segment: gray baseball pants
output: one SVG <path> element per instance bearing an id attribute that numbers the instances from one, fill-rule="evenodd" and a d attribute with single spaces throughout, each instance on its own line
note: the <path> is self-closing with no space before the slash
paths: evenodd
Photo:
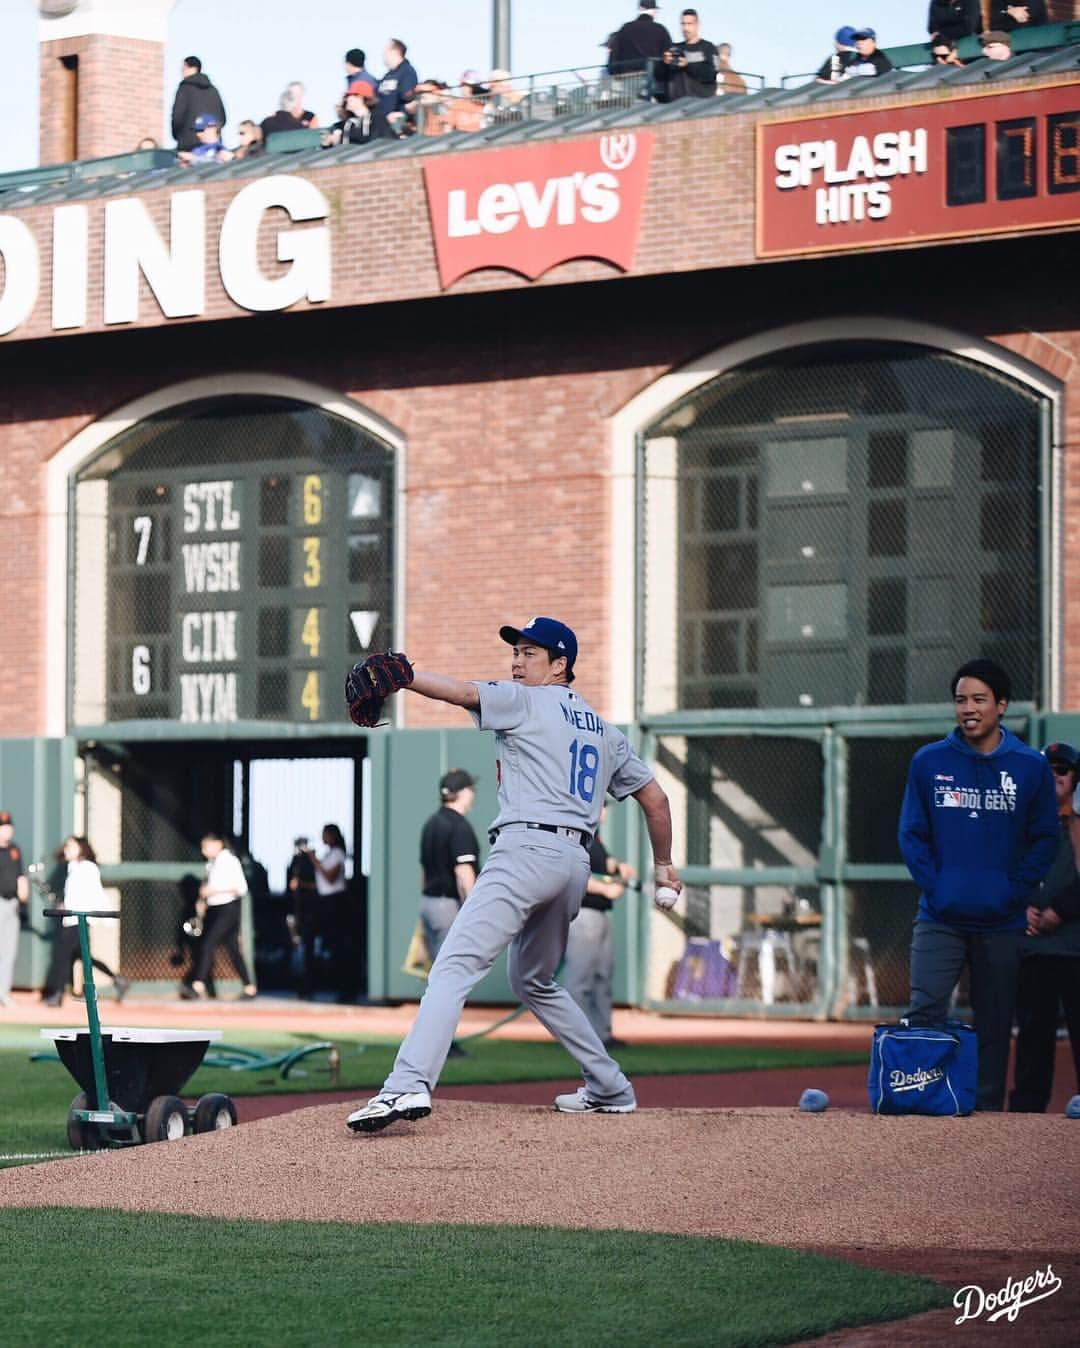
<path id="1" fill-rule="evenodd" d="M 576 1002 L 585 1012 L 598 1036 L 605 1042 L 612 1037 L 612 981 L 614 969 L 614 948 L 609 911 L 583 907 L 572 923 L 569 932 L 563 978 L 567 989 Z"/>
<path id="2" fill-rule="evenodd" d="M 589 877 L 589 854 L 577 843 L 558 835 L 510 825 L 502 829 L 472 891 L 459 912 L 430 971 L 428 987 L 411 1030 L 401 1046 L 383 1089 L 389 1093 L 431 1091 L 438 1082 L 467 996 L 507 946 L 509 980 L 514 991 L 581 1066 L 586 1088 L 592 1098 L 614 1104 L 632 1103 L 634 1096 L 631 1084 L 607 1052 L 584 1012 L 553 978 L 566 947 L 568 929 L 579 908 Z"/>
<path id="3" fill-rule="evenodd" d="M 17 899 L 0 898 L 0 1002 L 5 1001 L 10 997 L 15 959 L 17 952 L 20 932 L 19 913 L 19 903 Z"/>

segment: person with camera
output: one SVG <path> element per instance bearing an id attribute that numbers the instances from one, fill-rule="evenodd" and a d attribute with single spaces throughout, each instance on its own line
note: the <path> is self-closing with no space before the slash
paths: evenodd
<path id="1" fill-rule="evenodd" d="M 208 997 L 207 980 L 211 973 L 218 948 L 223 947 L 241 981 L 245 998 L 255 998 L 256 990 L 240 948 L 241 899 L 248 891 L 247 881 L 240 861 L 221 834 L 209 832 L 202 837 L 200 847 L 207 864 L 205 878 L 199 889 L 196 913 L 204 925 L 190 987 L 199 999 Z"/>
<path id="2" fill-rule="evenodd" d="M 658 77 L 666 87 L 667 101 L 672 102 L 685 97 L 713 97 L 716 93 L 719 59 L 718 49 L 714 44 L 701 38 L 699 15 L 695 9 L 686 8 L 680 17 L 683 40 L 671 44 L 664 53 Z"/>

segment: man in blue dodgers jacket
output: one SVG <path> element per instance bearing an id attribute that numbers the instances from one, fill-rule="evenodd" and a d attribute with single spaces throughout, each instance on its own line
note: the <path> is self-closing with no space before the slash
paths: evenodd
<path id="1" fill-rule="evenodd" d="M 901 811 L 899 841 L 904 860 L 922 891 L 911 946 L 911 1024 L 939 1024 L 947 1018 L 949 1002 L 966 963 L 969 967 L 972 1006 L 978 1040 L 977 1109 L 1002 1111 L 1026 906 L 1052 863 L 1059 840 L 1054 780 L 1047 760 L 1001 725 L 1012 692 L 1008 674 L 990 659 L 975 659 L 958 669 L 951 683 L 957 726 L 949 737 L 920 748 L 912 760 Z"/>

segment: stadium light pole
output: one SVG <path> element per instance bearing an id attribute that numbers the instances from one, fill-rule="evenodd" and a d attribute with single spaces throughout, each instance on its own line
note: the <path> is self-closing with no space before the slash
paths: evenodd
<path id="1" fill-rule="evenodd" d="M 492 69 L 512 70 L 511 59 L 511 0 L 493 0 L 492 43 Z"/>

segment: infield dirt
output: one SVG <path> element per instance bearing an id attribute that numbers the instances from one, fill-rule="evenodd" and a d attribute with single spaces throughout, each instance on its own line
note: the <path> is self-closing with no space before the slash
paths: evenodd
<path id="1" fill-rule="evenodd" d="M 1020 1324 L 954 1326 L 954 1311 L 935 1312 L 908 1322 L 828 1336 L 830 1344 L 928 1344 L 952 1341 L 957 1334 L 1021 1333 L 1027 1346 L 1074 1344 L 1080 1272 L 1080 1158 L 1074 1122 L 1059 1116 L 977 1115 L 962 1119 L 886 1119 L 840 1110 L 810 1116 L 789 1108 L 640 1110 L 629 1116 L 563 1116 L 546 1107 L 442 1100 L 429 1119 L 364 1136 L 347 1132 L 341 1103 L 298 1109 L 222 1133 L 8 1170 L 0 1182 L 0 1206 L 52 1205 L 166 1211 L 229 1218 L 520 1224 L 640 1230 L 727 1237 L 806 1248 L 935 1277 L 954 1288 L 975 1280 L 989 1292 L 1053 1262 L 1064 1282 L 1060 1295 L 1022 1312 Z"/>

